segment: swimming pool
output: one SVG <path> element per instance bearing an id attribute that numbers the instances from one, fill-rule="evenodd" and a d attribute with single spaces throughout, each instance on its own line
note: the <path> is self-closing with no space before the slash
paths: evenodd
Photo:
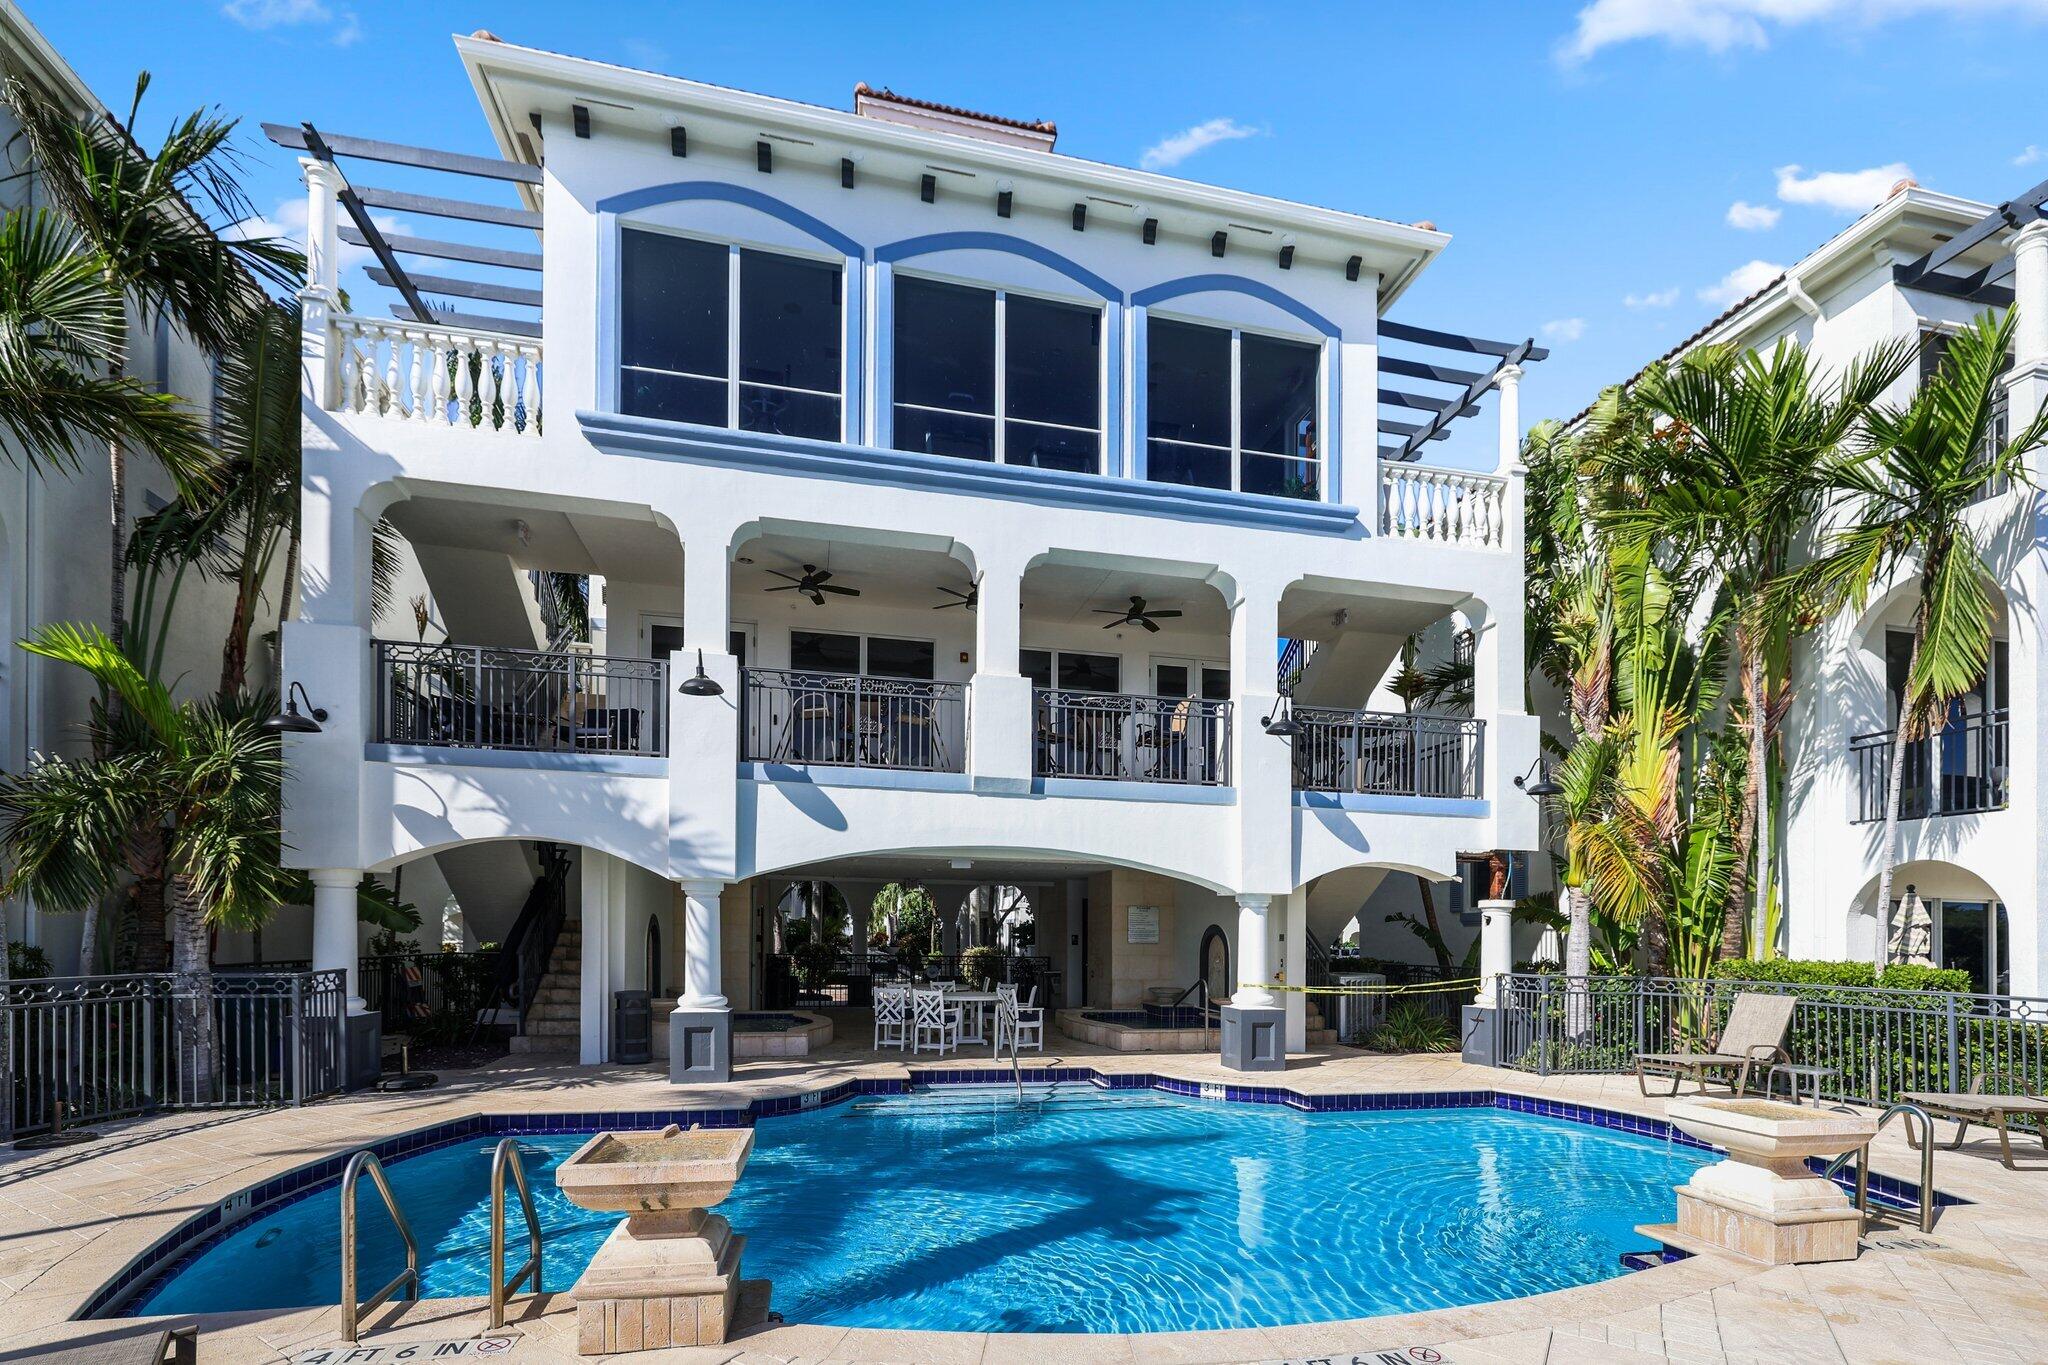
<path id="1" fill-rule="evenodd" d="M 747 1175 L 721 1210 L 748 1239 L 744 1273 L 773 1279 L 775 1309 L 791 1322 L 941 1330 L 1133 1332 L 1276 1325 L 1462 1305 L 1580 1285 L 1622 1274 L 1621 1253 L 1651 1247 L 1632 1226 L 1671 1218 L 1678 1185 L 1709 1156 L 1699 1150 L 1587 1125 L 1488 1107 L 1307 1114 L 1272 1104 L 1230 1104 L 1069 1084 L 1040 1087 L 1020 1106 L 1007 1088 L 953 1087 L 761 1120 Z M 338 1194 L 331 1187 L 247 1222 L 189 1262 L 130 1312 L 175 1313 L 333 1304 L 338 1291 Z M 490 1137 L 479 1137 L 389 1163 L 387 1171 L 421 1245 L 427 1297 L 486 1294 Z M 572 1207 L 553 1187 L 553 1166 L 588 1137 L 572 1133 L 521 1137 L 546 1232 L 545 1288 L 569 1289 L 615 1220 Z M 362 1284 L 381 1284 L 403 1265 L 399 1242 L 376 1198 L 364 1190 Z"/>

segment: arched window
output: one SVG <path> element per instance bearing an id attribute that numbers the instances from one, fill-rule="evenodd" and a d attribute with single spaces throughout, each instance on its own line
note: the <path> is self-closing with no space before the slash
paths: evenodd
<path id="1" fill-rule="evenodd" d="M 661 929 L 658 916 L 649 915 L 645 943 L 645 975 L 646 987 L 650 994 L 658 997 L 664 994 L 662 966 L 663 962 Z"/>

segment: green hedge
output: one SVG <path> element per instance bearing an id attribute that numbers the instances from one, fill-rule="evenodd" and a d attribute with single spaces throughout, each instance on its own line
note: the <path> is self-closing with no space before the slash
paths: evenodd
<path id="1" fill-rule="evenodd" d="M 1731 959 L 1718 962 L 1711 968 L 1714 978 L 1805 985 L 1852 987 L 1880 987 L 1897 990 L 1969 993 L 1973 987 L 1968 972 L 1958 969 L 1942 969 L 1913 964 L 1890 964 L 1880 977 L 1869 962 L 1781 959 L 1761 962 L 1744 959 Z"/>

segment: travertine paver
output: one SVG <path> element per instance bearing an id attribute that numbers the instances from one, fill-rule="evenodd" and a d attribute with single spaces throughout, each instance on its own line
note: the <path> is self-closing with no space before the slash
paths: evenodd
<path id="1" fill-rule="evenodd" d="M 1976 1203 L 1945 1211 L 1931 1235 L 1879 1226 L 1853 1263 L 1770 1269 L 1708 1256 L 1553 1295 L 1414 1315 L 1237 1332 L 1074 1337 L 885 1332 L 779 1323 L 722 1347 L 663 1350 L 631 1356 L 650 1365 L 855 1361 L 974 1362 L 984 1365 L 1183 1361 L 1427 1359 L 1426 1347 L 1449 1365 L 1602 1365 L 1606 1362 L 2048 1362 L 2048 1157 L 2015 1174 L 1998 1166 L 1991 1143 L 1939 1157 L 1937 1182 Z M 903 1076 L 902 1055 L 867 1052 L 865 1021 L 855 1015 L 832 1045 L 810 1059 L 770 1058 L 740 1064 L 732 1088 L 672 1087 L 651 1068 L 582 1068 L 517 1058 L 409 1096 L 351 1097 L 296 1111 L 180 1115 L 105 1127 L 101 1142 L 42 1156 L 0 1153 L 0 1362 L 40 1344 L 103 1339 L 120 1324 L 68 1321 L 97 1288 L 191 1213 L 285 1170 L 378 1138 L 466 1115 L 722 1106 L 822 1087 L 854 1076 Z M 1280 1083 L 1302 1092 L 1385 1092 L 1488 1088 L 1659 1115 L 1629 1077 L 1541 1078 L 1470 1067 L 1439 1056 L 1382 1057 L 1333 1048 L 1293 1061 Z M 202 1362 L 277 1362 L 336 1340 L 340 1313 L 334 1308 L 210 1316 L 202 1321 Z M 479 1334 L 488 1321 L 482 1300 L 446 1300 L 386 1309 L 373 1317 L 367 1342 L 442 1340 Z M 514 1305 L 515 1365 L 563 1365 L 576 1360 L 574 1314 L 564 1294 Z M 1210 1055 L 1121 1055 L 1052 1036 L 1040 1064 L 1151 1072 L 1199 1082 L 1232 1079 Z M 1894 1128 L 1879 1140 L 1878 1170 L 1912 1179 L 1918 1166 Z M 943 1065 L 976 1065 L 974 1051 Z"/>

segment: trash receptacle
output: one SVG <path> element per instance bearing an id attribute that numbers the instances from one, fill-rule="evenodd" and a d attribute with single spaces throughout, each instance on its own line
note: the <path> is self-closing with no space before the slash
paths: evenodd
<path id="1" fill-rule="evenodd" d="M 622 1064 L 644 1064 L 651 1061 L 651 997 L 649 992 L 640 990 L 624 990 L 615 993 L 611 1061 Z"/>

